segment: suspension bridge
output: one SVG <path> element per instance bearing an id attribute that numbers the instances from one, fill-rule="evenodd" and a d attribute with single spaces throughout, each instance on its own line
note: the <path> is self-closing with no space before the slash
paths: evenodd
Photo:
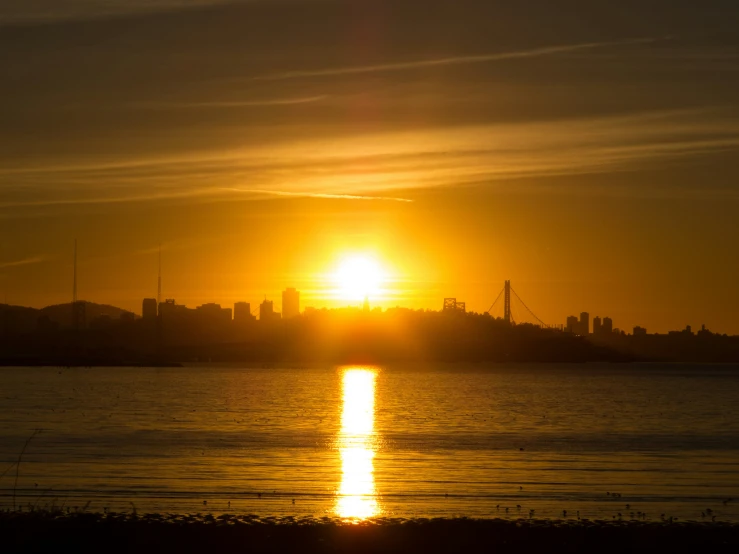
<path id="1" fill-rule="evenodd" d="M 543 328 L 557 328 L 560 326 L 551 325 L 546 323 L 533 312 L 518 294 L 512 286 L 510 280 L 506 280 L 503 287 L 490 307 L 486 312 L 492 316 L 496 315 L 496 306 L 499 306 L 500 299 L 503 298 L 502 313 L 502 317 L 506 322 L 511 324 L 530 323 L 541 326 Z"/>
<path id="2" fill-rule="evenodd" d="M 503 287 L 490 307 L 485 313 L 495 317 L 500 317 L 509 324 L 517 324 L 530 323 L 545 328 L 558 329 L 562 326 L 547 324 L 531 310 L 511 285 L 511 280 L 506 280 Z M 465 302 L 457 302 L 455 298 L 444 298 L 444 311 L 452 310 L 465 311 Z"/>

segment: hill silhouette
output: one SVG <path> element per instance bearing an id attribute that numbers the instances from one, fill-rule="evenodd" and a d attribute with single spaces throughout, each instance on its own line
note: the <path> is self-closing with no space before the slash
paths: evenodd
<path id="1" fill-rule="evenodd" d="M 72 303 L 65 303 L 45 307 L 40 309 L 6 304 L 0 304 L 0 326 L 6 334 L 11 334 L 31 332 L 37 330 L 40 325 L 50 324 L 63 328 L 72 327 Z M 106 316 L 113 320 L 117 320 L 126 315 L 132 318 L 137 317 L 132 312 L 110 305 L 96 303 L 84 301 L 86 318 L 87 322 Z"/>
<path id="2" fill-rule="evenodd" d="M 110 305 L 84 301 L 85 307 L 85 313 L 87 321 L 106 316 L 114 320 L 119 319 L 124 315 L 129 314 L 133 317 L 137 317 L 132 312 Z M 72 303 L 61 304 L 48 306 L 39 310 L 39 316 L 47 316 L 49 320 L 58 324 L 62 327 L 68 327 L 72 326 Z"/>
<path id="3" fill-rule="evenodd" d="M 18 330 L 28 330 L 36 328 L 39 316 L 41 315 L 40 310 L 28 307 L 19 306 L 4 304 L 0 304 L 0 327 L 4 335 Z"/>

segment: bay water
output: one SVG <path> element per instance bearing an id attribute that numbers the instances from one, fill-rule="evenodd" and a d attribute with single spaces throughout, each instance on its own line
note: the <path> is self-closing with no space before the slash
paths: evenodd
<path id="1" fill-rule="evenodd" d="M 205 364 L 174 368 L 0 368 L 0 509 L 57 507 L 64 510 L 255 514 L 264 518 L 289 516 L 338 519 L 455 517 L 648 519 L 739 521 L 739 366 L 632 364 L 525 365 L 453 364 L 299 367 L 246 367 Z M 13 466 L 30 436 L 19 466 Z"/>

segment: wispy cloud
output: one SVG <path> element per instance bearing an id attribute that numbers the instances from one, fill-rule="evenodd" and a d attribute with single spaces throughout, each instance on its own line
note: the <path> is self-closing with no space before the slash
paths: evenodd
<path id="1" fill-rule="evenodd" d="M 43 256 L 34 256 L 17 260 L 5 262 L 0 263 L 0 269 L 16 267 L 36 264 L 44 262 L 48 260 L 48 258 Z"/>
<path id="2" fill-rule="evenodd" d="M 410 70 L 428 67 L 485 63 L 515 59 L 540 57 L 609 47 L 651 43 L 665 39 L 651 38 L 640 38 L 617 41 L 597 42 L 550 46 L 524 50 L 465 56 L 454 56 L 439 58 L 382 64 L 358 66 L 351 66 L 310 70 L 296 70 L 258 76 L 253 80 L 281 80 L 312 77 L 317 77 Z"/>
<path id="3" fill-rule="evenodd" d="M 236 0 L 107 0 L 103 2 L 86 0 L 3 0 L 0 10 L 0 24 L 9 23 L 46 22 L 50 21 L 104 18 L 129 14 L 185 9 L 204 6 L 232 3 Z"/>
<path id="4" fill-rule="evenodd" d="M 237 101 L 219 101 L 197 102 L 142 102 L 130 104 L 133 107 L 143 109 L 224 109 L 297 105 L 315 103 L 325 100 L 328 96 L 322 95 L 317 96 L 290 98 L 283 98 Z"/>
<path id="5" fill-rule="evenodd" d="M 266 195 L 286 197 L 315 198 L 330 199 L 340 199 L 373 201 L 385 201 L 404 202 L 409 203 L 414 201 L 406 198 L 387 196 L 359 195 L 347 194 L 338 194 L 314 192 L 295 192 L 278 190 L 256 189 L 226 188 L 226 190 L 243 193 L 250 193 L 262 195 Z"/>
<path id="6" fill-rule="evenodd" d="M 0 171 L 0 186 L 4 196 L 0 209 L 47 207 L 153 202 L 219 202 L 256 200 L 264 197 L 337 199 L 409 203 L 413 199 L 407 191 L 461 185 L 491 187 L 511 179 L 536 179 L 542 183 L 553 177 L 614 173 L 689 164 L 705 156 L 739 150 L 739 117 L 729 109 L 695 109 L 691 110 L 645 112 L 619 116 L 463 126 L 435 126 L 378 133 L 325 135 L 299 140 L 289 137 L 282 142 L 225 151 L 182 153 L 180 157 L 123 158 L 119 160 L 66 166 L 56 170 L 28 166 L 26 174 L 19 170 Z M 560 193 L 576 191 L 550 182 Z M 22 188 L 21 183 L 46 185 Z"/>
<path id="7" fill-rule="evenodd" d="M 183 199 L 188 198 L 211 195 L 212 191 L 205 189 L 184 189 L 152 194 L 138 194 L 138 193 L 118 195 L 71 198 L 49 198 L 36 200 L 20 201 L 8 201 L 0 203 L 0 208 L 53 206 L 97 204 L 110 204 L 144 202 L 151 202 L 161 200 Z"/>
<path id="8" fill-rule="evenodd" d="M 289 191 L 265 189 L 246 189 L 230 187 L 186 187 L 150 194 L 141 194 L 133 192 L 118 195 L 70 198 L 51 198 L 31 200 L 8 201 L 0 203 L 0 208 L 67 206 L 117 204 L 196 199 L 202 201 L 226 201 L 233 198 L 233 194 L 240 194 L 242 200 L 248 199 L 247 193 L 256 196 L 268 196 L 354 200 L 373 201 L 412 202 L 412 200 L 400 197 L 312 192 L 306 191 Z"/>

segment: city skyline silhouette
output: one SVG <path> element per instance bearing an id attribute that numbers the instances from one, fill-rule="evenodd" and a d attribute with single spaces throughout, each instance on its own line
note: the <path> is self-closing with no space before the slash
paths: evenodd
<path id="1" fill-rule="evenodd" d="M 709 10 L 657 0 L 652 8 L 637 1 L 554 4 L 538 0 L 527 6 L 467 0 L 427 2 L 420 22 L 414 1 L 401 0 L 391 13 L 362 0 L 350 11 L 339 2 L 161 1 L 148 6 L 116 0 L 100 5 L 42 1 L 0 9 L 0 47 L 11 54 L 4 69 L 9 85 L 0 90 L 0 235 L 0 300 L 37 308 L 69 301 L 72 240 L 79 238 L 80 297 L 137 311 L 142 297 L 155 297 L 159 246 L 166 266 L 162 294 L 189 305 L 275 298 L 289 285 L 302 291 L 305 306 L 337 307 L 347 302 L 333 297 L 329 275 L 343 256 L 373 255 L 389 273 L 385 297 L 372 299 L 373 305 L 434 309 L 446 295 L 463 299 L 471 311 L 486 311 L 503 281 L 510 278 L 543 321 L 554 323 L 583 310 L 612 317 L 624 329 L 639 325 L 656 332 L 701 325 L 738 335 L 739 281 L 737 202 L 739 128 L 733 4 L 722 0 Z"/>
<path id="2" fill-rule="evenodd" d="M 736 0 L 0 0 L 0 422 L 0 530 L 4 552 L 182 552 L 429 553 L 739 551 L 739 39 Z"/>
<path id="3" fill-rule="evenodd" d="M 274 302 L 264 293 L 262 302 L 252 308 L 252 304 L 242 299 L 234 302 L 231 307 L 223 306 L 216 302 L 209 301 L 191 308 L 173 298 L 162 299 L 162 262 L 160 245 L 157 254 L 157 298 L 145 297 L 138 312 L 104 304 L 101 316 L 110 317 L 104 310 L 113 311 L 123 317 L 133 316 L 151 319 L 161 315 L 162 311 L 186 313 L 211 312 L 218 318 L 230 321 L 266 320 L 297 317 L 303 313 L 300 308 L 300 292 L 294 287 L 288 287 L 281 292 L 282 312 L 287 312 L 287 316 L 274 308 Z M 490 307 L 481 312 L 469 311 L 499 317 L 509 324 L 523 323 L 532 324 L 542 328 L 560 330 L 574 335 L 631 334 L 613 325 L 613 319 L 608 316 L 595 316 L 591 328 L 589 312 L 580 312 L 580 316 L 567 316 L 564 323 L 545 323 L 534 313 L 518 295 L 507 280 Z M 339 299 L 332 308 L 344 309 L 362 306 L 362 310 L 366 312 L 370 310 L 370 294 L 376 299 L 384 293 L 380 288 L 384 283 L 384 276 L 376 275 L 369 284 L 365 273 L 374 269 L 382 271 L 379 267 L 367 267 L 367 263 L 374 266 L 374 260 L 355 255 L 343 261 L 333 278 L 336 286 Z M 74 243 L 72 295 L 70 306 L 72 313 L 72 327 L 81 327 L 75 321 L 86 316 L 77 312 L 84 309 L 84 304 L 101 305 L 94 302 L 78 299 L 77 282 L 77 238 Z M 466 312 L 466 302 L 445 296 L 441 311 L 457 311 Z M 523 317 L 514 316 L 511 306 L 511 291 L 518 302 L 518 311 Z M 647 334 L 647 328 L 636 324 L 633 328 L 634 334 Z M 349 300 L 348 296 L 341 297 L 341 292 L 348 293 L 354 300 L 361 299 L 361 303 L 343 302 Z M 316 311 L 316 305 L 305 306 L 305 312 Z M 688 324 L 680 332 L 691 333 L 692 324 Z M 434 312 L 434 308 L 425 307 L 420 309 Z M 375 306 L 375 311 L 383 311 L 382 306 Z M 395 304 L 394 309 L 409 308 Z M 702 323 L 701 330 L 706 332 L 706 324 Z M 359 267 L 351 268 L 358 260 Z M 43 308 L 59 307 L 63 304 Z M 348 275 L 346 269 L 353 270 Z M 670 333 L 678 332 L 671 328 Z M 10 307 L 6 300 L 4 306 Z M 501 304 L 504 310 L 500 314 Z M 498 304 L 498 311 L 493 311 Z"/>
<path id="4" fill-rule="evenodd" d="M 388 289 L 381 288 L 391 282 L 386 272 L 373 257 L 351 252 L 338 266 L 333 274 L 328 274 L 324 279 L 333 283 L 333 289 L 327 287 L 323 292 L 329 296 L 313 298 L 314 304 L 305 307 L 309 310 L 347 308 L 363 306 L 367 310 L 372 296 L 373 303 L 379 301 L 375 308 L 410 308 L 396 301 L 394 305 L 388 303 Z M 261 294 L 263 301 L 252 306 L 252 302 L 237 298 L 229 307 L 211 299 L 191 308 L 176 298 L 162 299 L 162 253 L 160 244 L 157 250 L 157 269 L 156 298 L 146 297 L 138 310 L 130 308 L 130 302 L 125 302 L 126 308 L 103 303 L 117 313 L 122 311 L 137 317 L 159 313 L 161 306 L 176 306 L 181 310 L 192 310 L 216 308 L 229 312 L 229 319 L 233 319 L 237 311 L 247 309 L 250 316 L 260 319 L 268 319 L 274 316 L 280 318 L 282 314 L 273 307 L 273 300 L 268 300 L 268 294 Z M 531 324 L 545 328 L 558 329 L 574 334 L 591 335 L 590 312 L 580 312 L 580 317 L 574 316 L 561 317 L 553 322 L 543 322 L 513 290 L 518 302 L 518 309 L 523 316 L 517 322 Z M 498 316 L 508 322 L 516 322 L 510 310 L 510 281 L 506 281 L 490 308 L 483 310 L 470 309 L 470 312 Z M 78 276 L 77 259 L 77 238 L 74 242 L 72 270 L 72 308 L 85 304 L 101 304 L 87 300 L 78 300 L 77 283 Z M 613 319 L 607 315 L 602 318 L 596 314 L 593 321 L 592 334 L 601 334 L 603 319 L 608 333 L 631 333 L 628 329 L 613 326 Z M 454 303 L 453 309 L 459 308 L 466 312 L 466 302 L 445 296 L 441 310 L 448 310 L 447 301 Z M 274 296 L 281 297 L 284 306 L 286 293 L 301 295 L 294 287 L 288 287 Z M 301 314 L 296 305 L 300 301 L 292 298 L 289 302 L 290 317 Z M 644 334 L 649 329 L 636 322 L 632 328 L 636 334 Z M 681 332 L 691 332 L 691 328 L 698 326 L 693 322 L 680 327 Z M 361 264 L 346 275 L 347 266 L 358 260 Z M 656 333 L 677 332 L 678 327 L 656 330 Z M 368 272 L 379 271 L 368 285 L 366 274 Z M 409 309 L 424 310 L 435 310 L 435 306 L 424 306 Z M 499 309 L 504 305 L 502 314 L 492 312 L 497 304 Z M 40 309 L 63 305 L 62 303 L 36 308 Z M 11 307 L 6 293 L 5 306 Z M 706 323 L 700 323 L 701 330 L 706 330 Z M 498 302 L 502 299 L 509 298 L 506 302 Z M 73 313 L 73 319 L 81 316 Z M 267 315 L 263 314 L 266 305 Z M 16 305 L 16 307 L 32 307 Z"/>

